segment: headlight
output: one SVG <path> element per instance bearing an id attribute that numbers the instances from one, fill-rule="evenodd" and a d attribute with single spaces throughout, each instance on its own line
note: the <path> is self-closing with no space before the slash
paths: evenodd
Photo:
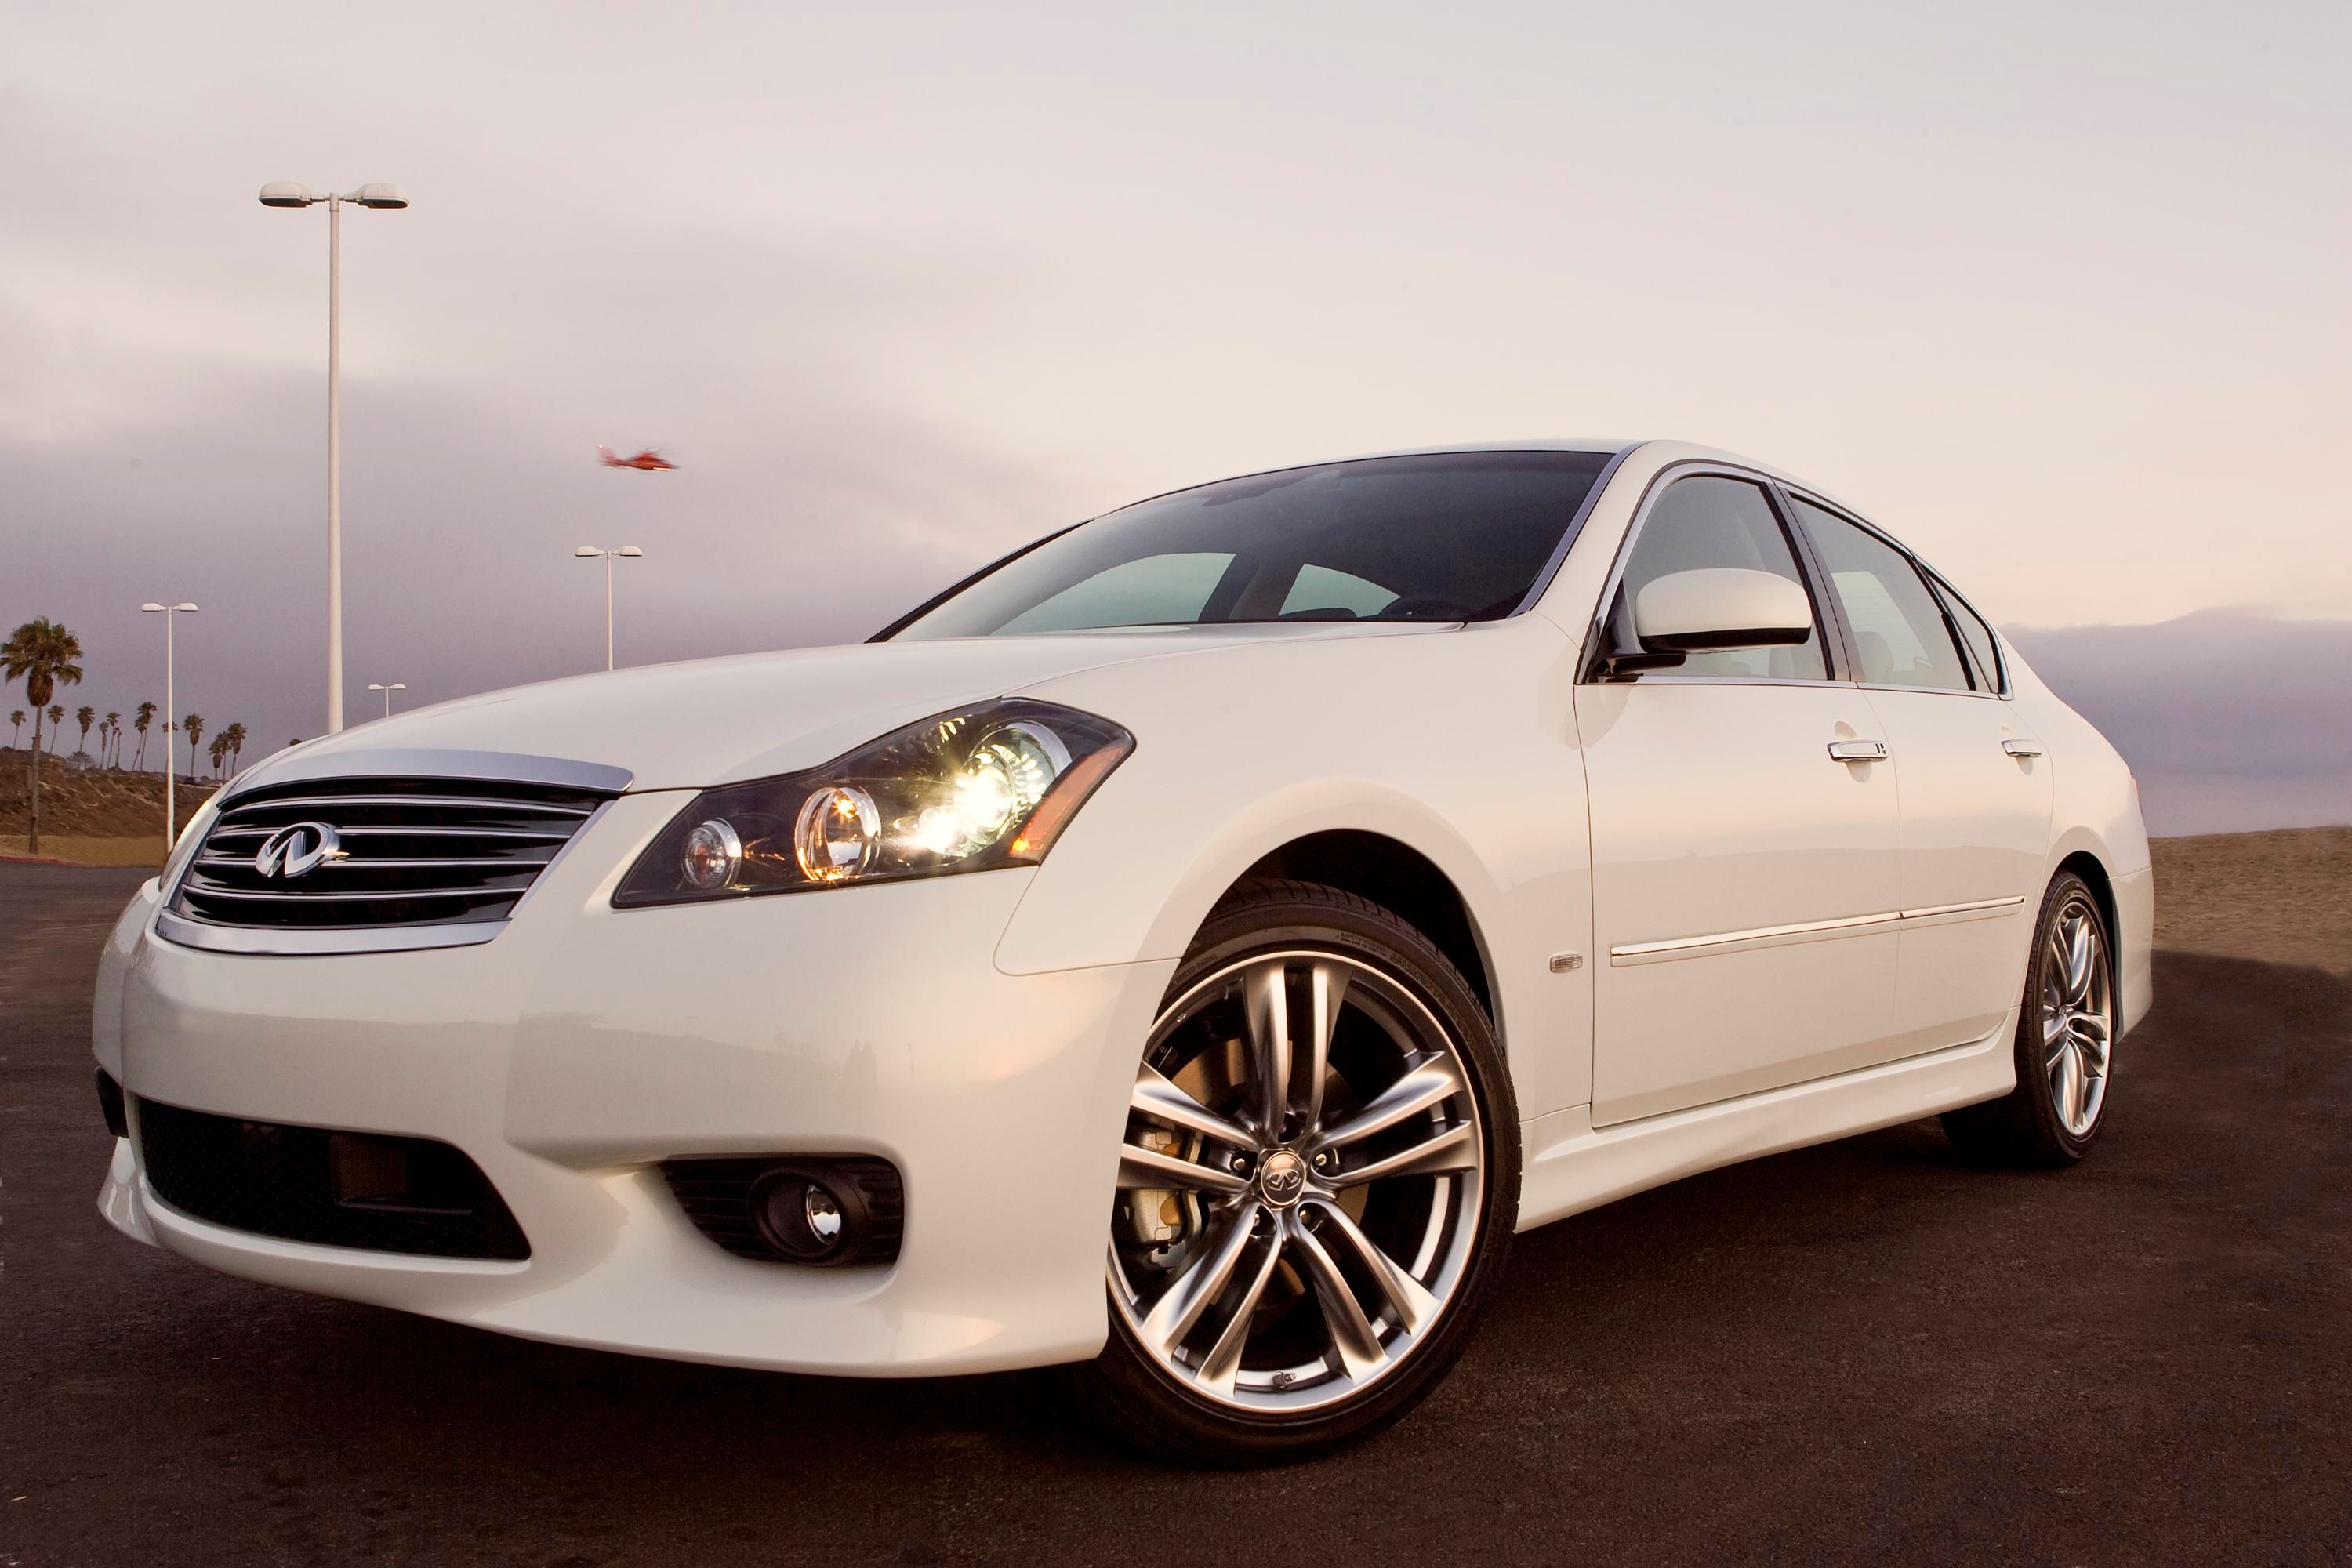
<path id="1" fill-rule="evenodd" d="M 1083 712 L 1035 701 L 1008 700 L 935 717 L 897 731 L 824 765 L 808 771 L 704 792 L 656 837 L 620 885 L 613 903 L 625 908 L 752 894 L 795 891 L 1039 862 L 1086 798 L 1133 749 L 1133 739 L 1120 727 Z"/>

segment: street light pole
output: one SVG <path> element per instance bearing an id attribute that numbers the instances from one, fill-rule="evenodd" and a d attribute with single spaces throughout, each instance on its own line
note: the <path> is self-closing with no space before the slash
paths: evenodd
<path id="1" fill-rule="evenodd" d="M 613 574 L 614 558 L 639 559 L 645 552 L 638 547 L 633 545 L 609 549 L 583 545 L 575 549 L 575 558 L 603 558 L 606 566 L 606 612 L 607 672 L 614 668 Z"/>
<path id="2" fill-rule="evenodd" d="M 404 682 L 395 682 L 388 684 L 371 683 L 368 689 L 372 691 L 381 691 L 383 695 L 383 717 L 387 719 L 392 716 L 392 691 L 407 689 Z"/>
<path id="3" fill-rule="evenodd" d="M 200 607 L 192 602 L 170 605 L 150 602 L 141 606 L 143 613 L 162 613 L 165 616 L 166 637 L 166 693 L 164 704 L 164 727 L 166 795 L 166 826 L 164 855 L 167 860 L 176 838 L 175 799 L 175 763 L 173 755 L 174 660 L 173 618 L 177 613 L 193 613 Z"/>
<path id="4" fill-rule="evenodd" d="M 340 195 L 328 196 L 330 243 L 328 351 L 328 637 L 327 678 L 329 689 L 327 724 L 330 733 L 344 729 L 343 706 L 342 556 L 340 442 Z"/>
<path id="5" fill-rule="evenodd" d="M 352 193 L 330 193 L 321 196 L 295 182 L 272 182 L 262 186 L 259 198 L 263 205 L 297 208 L 323 203 L 329 207 L 328 440 L 328 731 L 343 730 L 342 545 L 341 516 L 340 411 L 340 212 L 346 201 L 369 208 L 394 210 L 407 207 L 407 200 L 397 185 L 381 182 L 363 184 Z"/>

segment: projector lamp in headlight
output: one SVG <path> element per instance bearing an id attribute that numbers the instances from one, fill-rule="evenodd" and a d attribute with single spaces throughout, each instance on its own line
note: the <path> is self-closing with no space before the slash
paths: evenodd
<path id="1" fill-rule="evenodd" d="M 659 835 L 624 879 L 613 902 L 628 908 L 727 896 L 802 890 L 1038 862 L 1088 795 L 1134 747 L 1128 731 L 1096 716 L 1041 702 L 1011 700 L 940 716 L 898 731 L 818 769 L 705 791 Z"/>
<path id="2" fill-rule="evenodd" d="M 686 886 L 703 891 L 716 891 L 724 889 L 736 874 L 742 857 L 742 845 L 733 826 L 723 818 L 711 818 L 697 824 L 686 836 L 680 859 L 680 879 Z"/>
<path id="3" fill-rule="evenodd" d="M 871 866 L 880 836 L 877 808 L 869 795 L 855 786 L 834 785 L 809 795 L 795 817 L 794 858 L 803 874 L 813 882 L 832 882 L 856 877 Z"/>

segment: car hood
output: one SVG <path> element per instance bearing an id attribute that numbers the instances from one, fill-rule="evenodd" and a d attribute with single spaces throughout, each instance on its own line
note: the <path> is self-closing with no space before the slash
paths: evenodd
<path id="1" fill-rule="evenodd" d="M 369 722 L 279 752 L 238 777 L 237 790 L 301 777 L 411 772 L 463 773 L 464 759 L 418 753 L 492 752 L 514 759 L 560 759 L 625 772 L 632 790 L 704 788 L 814 766 L 906 723 L 1103 666 L 1230 652 L 1279 642 L 1433 633 L 1451 628 L 1441 625 L 1313 624 L 1158 629 L 853 645 L 723 658 L 596 673 L 481 694 Z"/>

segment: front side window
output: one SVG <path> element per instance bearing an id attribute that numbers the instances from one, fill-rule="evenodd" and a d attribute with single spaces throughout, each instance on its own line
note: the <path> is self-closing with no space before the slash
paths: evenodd
<path id="1" fill-rule="evenodd" d="M 1800 499 L 1794 505 L 1822 559 L 1853 638 L 1862 679 L 1867 684 L 1970 690 L 1969 672 L 1938 602 L 1910 558 L 1858 525 Z"/>
<path id="2" fill-rule="evenodd" d="M 1709 476 L 1676 480 L 1654 503 L 1643 521 L 1622 575 L 1618 614 L 1628 613 L 1644 586 L 1669 574 L 1705 568 L 1739 568 L 1767 572 L 1803 584 L 1792 550 L 1763 488 L 1745 480 Z M 1684 676 L 1820 680 L 1828 678 L 1819 626 L 1802 645 L 1694 652 L 1664 674 Z"/>
<path id="3" fill-rule="evenodd" d="M 1341 462 L 1222 481 L 1150 500 L 1078 526 L 1005 562 L 895 631 L 894 638 L 929 639 L 1106 628 L 1278 621 L 1465 621 L 1495 619 L 1513 612 L 1538 583 L 1608 458 L 1602 452 L 1507 451 L 1423 455 Z"/>

